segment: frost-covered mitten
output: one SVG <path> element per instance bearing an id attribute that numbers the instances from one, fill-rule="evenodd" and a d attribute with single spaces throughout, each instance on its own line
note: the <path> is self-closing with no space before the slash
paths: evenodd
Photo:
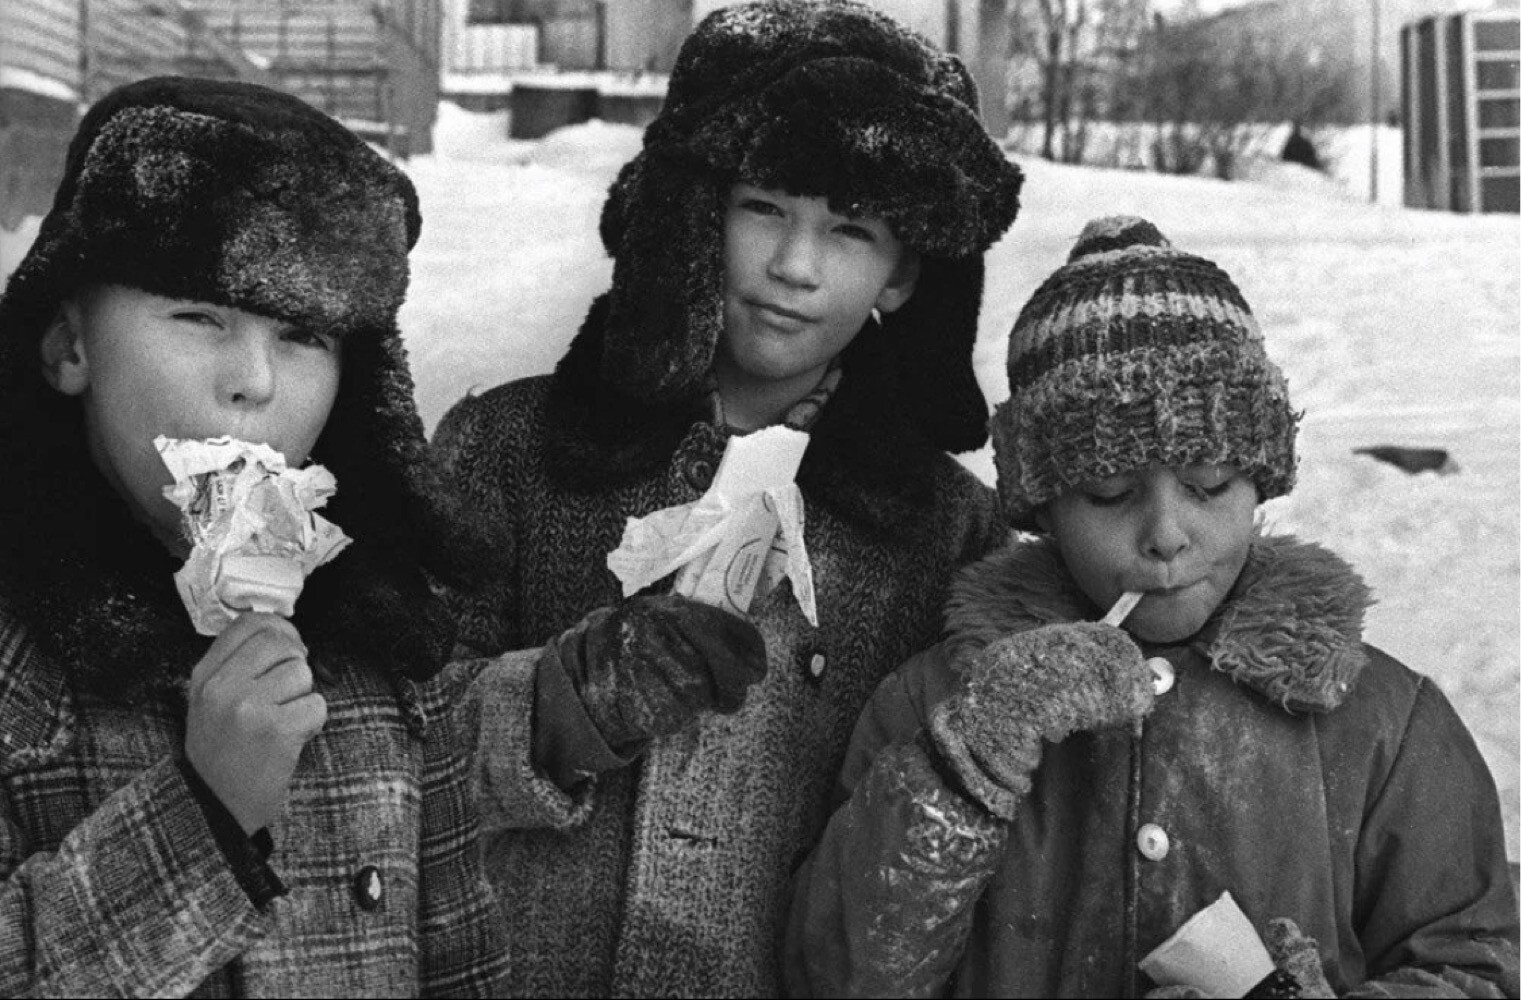
<path id="1" fill-rule="evenodd" d="M 742 705 L 747 689 L 764 676 L 767 664 L 764 640 L 750 620 L 676 594 L 635 596 L 614 608 L 597 609 L 548 645 L 539 666 L 541 688 L 549 688 L 543 673 L 559 666 L 600 735 L 613 752 L 627 758 L 641 752 L 650 740 L 677 732 L 704 713 L 732 713 Z"/>
<path id="2" fill-rule="evenodd" d="M 1279 972 L 1292 981 L 1294 992 L 1257 992 L 1262 988 L 1261 983 L 1246 995 L 1251 998 L 1261 998 L 1289 996 L 1307 998 L 1333 998 L 1337 996 L 1326 979 L 1316 940 L 1304 935 L 1296 923 L 1289 918 L 1276 918 L 1268 922 L 1264 943 Z"/>
<path id="3" fill-rule="evenodd" d="M 1004 637 L 978 652 L 970 662 L 964 689 L 931 710 L 930 739 L 967 792 L 995 816 L 1010 820 L 1020 799 L 1030 790 L 1032 773 L 1040 761 L 1042 740 L 1058 742 L 1073 732 L 1120 725 L 1146 715 L 1154 702 L 1151 674 L 1133 640 L 1118 628 L 1094 622 L 1050 625 Z"/>

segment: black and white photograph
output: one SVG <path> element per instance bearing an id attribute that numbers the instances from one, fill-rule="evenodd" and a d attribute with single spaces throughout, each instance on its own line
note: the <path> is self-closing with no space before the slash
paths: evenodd
<path id="1" fill-rule="evenodd" d="M 1521 989 L 1521 7 L 1517 0 L 0 0 L 0 997 L 1519 997 Z"/>

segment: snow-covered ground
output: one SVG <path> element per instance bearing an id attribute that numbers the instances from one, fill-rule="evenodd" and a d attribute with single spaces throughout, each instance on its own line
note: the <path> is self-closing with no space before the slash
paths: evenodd
<path id="1" fill-rule="evenodd" d="M 1265 506 L 1269 527 L 1323 542 L 1358 565 L 1379 598 L 1367 623 L 1370 640 L 1436 680 L 1469 725 L 1500 787 L 1511 859 L 1521 857 L 1518 847 L 1518 644 L 1521 632 L 1521 219 L 1409 211 L 1388 203 L 1399 181 L 1383 181 L 1399 146 L 1380 145 L 1381 205 L 1367 205 L 1367 135 L 1351 142 L 1339 183 L 1291 165 L 1268 163 L 1239 183 L 1053 165 L 1020 157 L 1028 176 L 1020 218 L 991 253 L 976 365 L 990 401 L 1008 395 L 1003 368 L 1006 335 L 1023 301 L 1064 257 L 1087 218 L 1127 212 L 1151 218 L 1178 246 L 1218 261 L 1237 281 L 1264 327 L 1269 350 L 1286 371 L 1303 420 L 1299 485 L 1293 495 Z M 435 154 L 406 164 L 420 192 L 424 222 L 401 324 L 411 352 L 420 408 L 429 428 L 462 393 L 552 368 L 612 271 L 595 232 L 602 199 L 619 165 L 638 149 L 637 129 L 592 122 L 531 142 L 508 140 L 505 115 L 470 115 L 446 103 L 441 110 Z M 1410 475 L 1352 451 L 1378 444 L 1444 447 L 1452 452 L 1456 473 Z M 13 268 L 35 230 L 35 220 L 0 242 L 0 275 Z M 991 455 L 985 450 L 965 459 L 978 474 L 991 478 Z"/>
<path id="2" fill-rule="evenodd" d="M 1005 398 L 1004 341 L 1021 304 L 1063 257 L 1088 217 L 1119 212 L 1146 215 L 1180 247 L 1216 260 L 1235 278 L 1264 326 L 1269 350 L 1287 372 L 1297 407 L 1304 408 L 1299 486 L 1290 497 L 1265 505 L 1270 528 L 1322 541 L 1358 565 L 1379 598 L 1369 617 L 1369 639 L 1436 680 L 1471 727 L 1501 790 L 1511 858 L 1518 858 L 1518 643 L 1521 639 L 1521 505 L 1521 219 L 1422 212 L 1366 203 L 1365 133 L 1340 184 L 1292 165 L 1265 164 L 1254 183 L 1236 183 L 1061 166 L 1020 158 L 1028 176 L 1020 218 L 991 254 L 976 365 L 990 401 Z M 402 325 L 411 350 L 421 409 L 430 428 L 461 393 L 552 368 L 611 272 L 595 230 L 602 199 L 618 166 L 638 149 L 637 129 L 592 122 L 531 142 L 507 141 L 503 116 L 468 115 L 446 104 L 440 119 L 438 154 L 407 166 L 420 190 L 425 221 Z M 1446 447 L 1459 467 L 1456 473 L 1410 475 L 1352 451 L 1378 444 Z M 966 459 L 977 473 L 991 477 L 990 452 Z M 1381 147 L 1382 168 L 1399 155 L 1397 143 Z"/>

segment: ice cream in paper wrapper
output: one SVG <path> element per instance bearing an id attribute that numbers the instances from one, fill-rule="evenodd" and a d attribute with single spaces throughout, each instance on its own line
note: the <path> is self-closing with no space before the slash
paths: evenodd
<path id="1" fill-rule="evenodd" d="M 163 494 L 182 511 L 184 531 L 193 549 L 174 579 L 195 628 L 201 635 L 218 635 L 244 610 L 291 615 L 308 573 L 337 555 L 351 541 L 340 528 L 313 512 L 337 491 L 333 475 L 319 464 L 290 470 L 282 454 L 268 446 L 223 437 L 206 440 L 178 440 L 160 436 L 154 443 L 175 481 Z"/>
<path id="2" fill-rule="evenodd" d="M 811 567 L 804 544 L 804 505 L 795 477 L 810 435 L 781 425 L 730 438 L 711 487 L 699 500 L 628 520 L 619 547 L 607 556 L 607 566 L 621 582 L 625 598 L 675 572 L 674 592 L 741 614 L 785 577 L 791 580 L 794 596 L 809 623 L 818 626 Z"/>
<path id="3" fill-rule="evenodd" d="M 1181 985 L 1196 987 L 1209 997 L 1242 997 L 1275 970 L 1274 963 L 1253 926 L 1228 892 L 1224 892 L 1214 903 L 1194 915 L 1174 934 L 1139 962 L 1141 970 L 1160 986 Z"/>

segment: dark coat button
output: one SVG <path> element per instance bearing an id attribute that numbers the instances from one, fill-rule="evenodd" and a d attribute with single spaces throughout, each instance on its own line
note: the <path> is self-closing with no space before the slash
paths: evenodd
<path id="1" fill-rule="evenodd" d="M 368 865 L 357 871 L 352 884 L 352 890 L 356 901 L 361 908 L 367 911 L 373 911 L 379 909 L 383 903 L 384 893 L 383 881 L 380 870 L 372 865 Z"/>
<path id="2" fill-rule="evenodd" d="M 716 469 L 714 462 L 709 458 L 702 456 L 695 456 L 688 459 L 684 467 L 684 475 L 689 486 L 700 493 L 704 493 L 710 488 Z"/>

